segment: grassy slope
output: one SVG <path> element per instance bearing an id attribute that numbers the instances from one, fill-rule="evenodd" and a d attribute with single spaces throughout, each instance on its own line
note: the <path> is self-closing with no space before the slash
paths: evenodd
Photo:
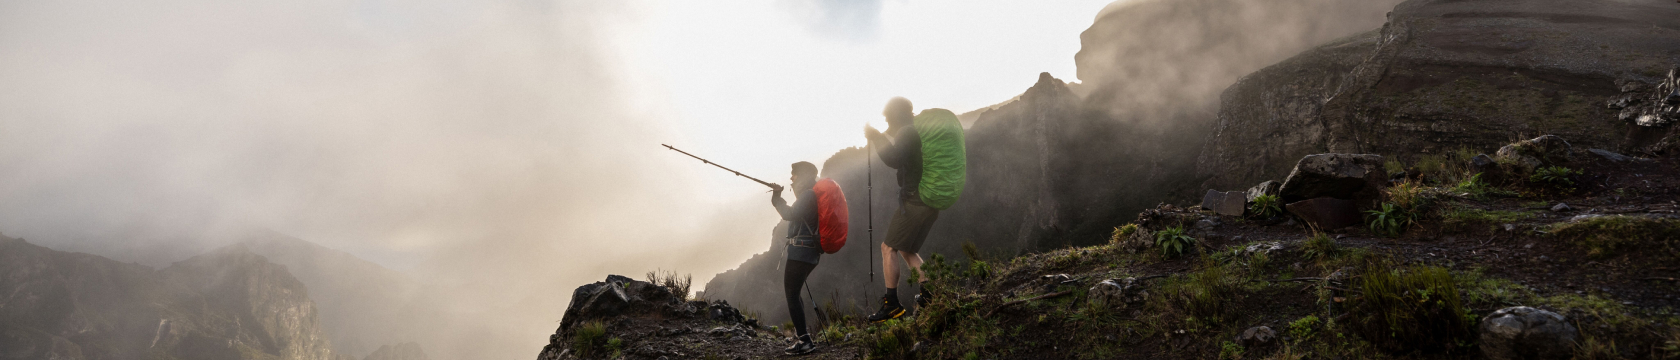
<path id="1" fill-rule="evenodd" d="M 1582 330 L 1577 359 L 1680 357 L 1680 320 L 1671 309 L 1680 302 L 1671 264 L 1680 259 L 1680 221 L 1674 220 L 1675 163 L 1592 164 L 1566 184 L 1512 176 L 1500 184 L 1470 183 L 1454 169 L 1425 160 L 1422 185 L 1393 190 L 1389 202 L 1404 203 L 1414 221 L 1387 237 L 1383 229 L 1349 228 L 1338 234 L 1313 234 L 1300 227 L 1163 207 L 1145 215 L 1142 230 L 1107 245 L 1065 249 L 1008 259 L 931 259 L 927 268 L 938 300 L 915 317 L 883 324 L 865 324 L 841 314 L 819 334 L 832 346 L 863 349 L 873 358 L 906 358 L 914 344 L 924 342 L 921 358 L 1116 358 L 1243 359 L 1352 358 L 1480 358 L 1475 327 L 1483 315 L 1514 304 L 1540 307 L 1564 314 Z M 1146 301 L 1112 308 L 1092 305 L 1086 290 L 1103 279 L 1149 276 Z M 1198 241 L 1194 251 L 1180 256 L 1164 256 L 1148 234 L 1192 223 L 1211 218 L 1221 225 L 1189 232 Z M 1284 340 L 1267 346 L 1244 348 L 1231 341 L 1244 329 L 1262 325 L 1272 327 Z M 1242 251 L 1250 245 L 1275 242 L 1284 249 L 1267 253 Z M 1562 200 L 1579 209 L 1561 214 L 1543 210 Z M 1040 277 L 1064 273 L 1077 281 L 1053 285 Z M 1587 212 L 1612 215 L 1574 223 L 1566 219 Z"/>

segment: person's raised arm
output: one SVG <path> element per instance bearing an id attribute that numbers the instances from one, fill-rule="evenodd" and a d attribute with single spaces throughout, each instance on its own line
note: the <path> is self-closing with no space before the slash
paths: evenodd
<path id="1" fill-rule="evenodd" d="M 777 185 L 773 187 L 773 193 L 771 199 L 771 204 L 777 211 L 780 217 L 784 220 L 790 220 L 795 218 L 793 210 L 782 196 L 783 187 Z"/>
<path id="2" fill-rule="evenodd" d="M 894 144 L 890 137 L 880 132 L 872 127 L 866 127 L 866 137 L 881 159 L 883 163 L 893 168 L 901 168 L 904 163 L 900 147 Z"/>

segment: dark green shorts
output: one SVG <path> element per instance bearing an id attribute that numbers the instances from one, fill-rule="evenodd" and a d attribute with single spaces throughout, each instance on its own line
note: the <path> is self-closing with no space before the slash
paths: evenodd
<path id="1" fill-rule="evenodd" d="M 939 210 L 927 206 L 917 199 L 902 201 L 890 220 L 884 244 L 896 251 L 918 253 L 929 234 L 931 228 L 938 216 Z"/>

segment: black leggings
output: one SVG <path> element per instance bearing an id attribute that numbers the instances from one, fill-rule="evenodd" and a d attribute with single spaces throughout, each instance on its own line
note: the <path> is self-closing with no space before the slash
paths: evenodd
<path id="1" fill-rule="evenodd" d="M 797 335 L 802 336 L 809 334 L 806 327 L 805 314 L 800 296 L 800 292 L 807 278 L 817 265 L 801 261 L 787 260 L 785 265 L 784 290 L 788 303 L 789 314 Z"/>

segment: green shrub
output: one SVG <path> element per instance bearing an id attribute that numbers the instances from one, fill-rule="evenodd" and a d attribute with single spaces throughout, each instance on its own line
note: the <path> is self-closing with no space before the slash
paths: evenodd
<path id="1" fill-rule="evenodd" d="M 902 319 L 889 320 L 869 329 L 865 336 L 870 358 L 906 358 L 915 342 L 915 332 L 911 323 Z"/>
<path id="2" fill-rule="evenodd" d="M 618 358 L 622 357 L 623 340 L 617 337 L 613 337 L 608 340 L 605 348 L 607 352 L 611 354 L 609 358 Z"/>
<path id="3" fill-rule="evenodd" d="M 1531 182 L 1561 187 L 1572 187 L 1574 183 L 1572 176 L 1581 174 L 1583 172 L 1559 166 L 1550 166 L 1536 169 L 1533 174 L 1530 175 L 1529 180 Z"/>
<path id="4" fill-rule="evenodd" d="M 1160 247 L 1164 255 L 1170 258 L 1179 256 L 1191 250 L 1194 245 L 1196 240 L 1192 237 L 1186 234 L 1182 227 L 1173 227 L 1156 233 L 1156 245 Z"/>
<path id="5" fill-rule="evenodd" d="M 1551 228 L 1550 233 L 1587 250 L 1589 256 L 1597 258 L 1607 257 L 1640 245 L 1663 246 L 1675 243 L 1680 237 L 1680 221 L 1636 216 L 1615 215 L 1596 217 L 1573 222 L 1558 223 Z"/>
<path id="6" fill-rule="evenodd" d="M 1215 324 L 1226 317 L 1228 309 L 1225 305 L 1236 289 L 1236 285 L 1232 282 L 1230 270 L 1224 265 L 1219 264 L 1210 258 L 1203 260 L 1203 269 L 1186 275 L 1173 291 L 1182 302 L 1183 309 L 1191 316 L 1200 320 L 1207 324 Z"/>
<path id="7" fill-rule="evenodd" d="M 1318 331 L 1318 327 L 1323 322 L 1315 315 L 1309 315 L 1291 322 L 1286 330 L 1288 335 L 1297 343 L 1302 343 L 1310 341 Z"/>
<path id="8" fill-rule="evenodd" d="M 1415 350 L 1428 352 L 1451 351 L 1471 344 L 1473 332 L 1453 276 L 1449 270 L 1435 266 L 1414 266 L 1397 269 L 1382 260 L 1367 263 L 1360 277 L 1354 280 L 1357 295 L 1349 298 L 1350 329 L 1379 349 L 1393 353 L 1409 352 Z"/>
<path id="9" fill-rule="evenodd" d="M 1249 208 L 1250 212 L 1258 218 L 1271 218 L 1283 213 L 1281 201 L 1277 195 L 1258 195 L 1253 201 Z"/>
<path id="10" fill-rule="evenodd" d="M 598 321 L 591 321 L 583 324 L 575 331 L 572 337 L 572 349 L 577 352 L 579 358 L 587 358 L 596 356 L 605 355 L 607 340 L 605 337 L 606 331 L 606 324 Z"/>
<path id="11" fill-rule="evenodd" d="M 1244 348 L 1236 343 L 1229 341 L 1224 341 L 1221 345 L 1221 350 L 1218 358 L 1222 360 L 1228 359 L 1233 360 L 1240 360 L 1243 356 Z"/>

